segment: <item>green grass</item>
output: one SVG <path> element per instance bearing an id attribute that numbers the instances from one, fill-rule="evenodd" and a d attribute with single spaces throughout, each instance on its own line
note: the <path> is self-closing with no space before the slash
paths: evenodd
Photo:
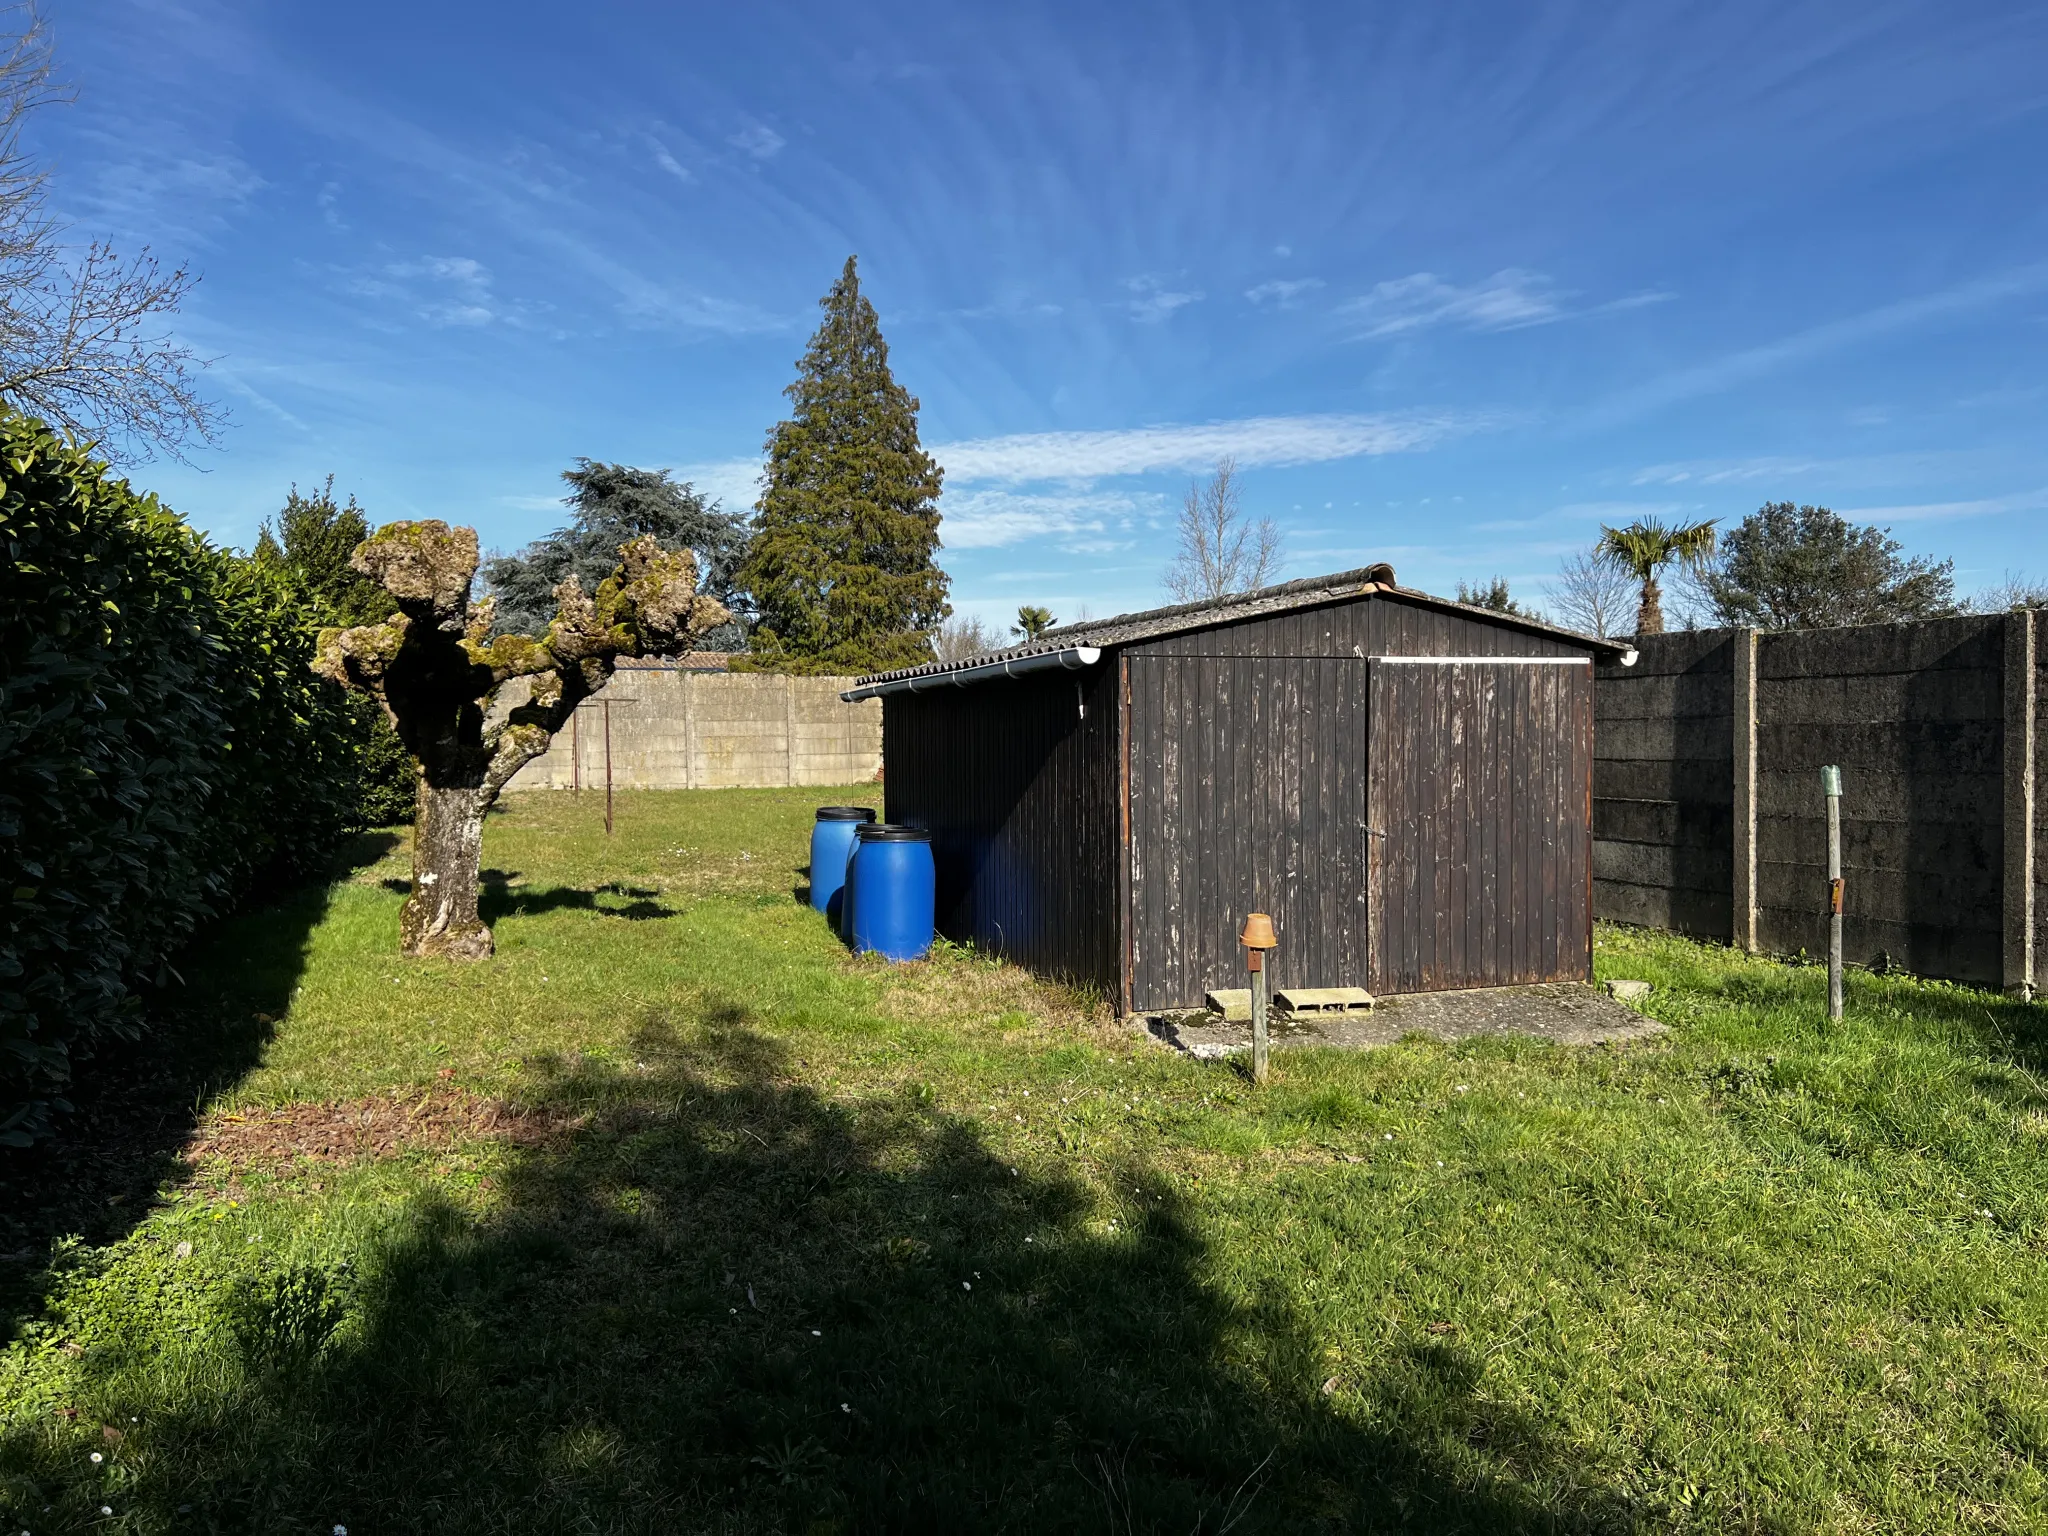
<path id="1" fill-rule="evenodd" d="M 1600 973 L 1649 979 L 1668 1036 L 1616 1050 L 1504 1040 L 1281 1054 L 1269 1089 L 1133 1038 L 1093 1000 L 957 950 L 903 971 L 852 959 L 796 900 L 810 809 L 843 790 L 626 794 L 611 844 L 593 797 L 524 797 L 486 831 L 498 956 L 470 968 L 397 957 L 398 855 L 227 925 L 195 967 L 175 1049 L 221 1061 L 200 1123 L 228 1153 L 163 1179 L 145 1206 L 35 1255 L 14 1291 L 15 1340 L 0 1357 L 0 1530 L 306 1531 L 1047 1530 L 2022 1531 L 2047 1524 L 2048 1116 L 2040 1010 L 1961 988 L 1855 975 L 1843 1024 L 1823 1020 L 1823 975 L 1635 931 L 1601 931 Z M 368 1156 L 325 1159 L 261 1129 L 316 1103 L 364 1113 L 395 1095 L 420 1111 L 420 1135 L 377 1133 Z M 436 1137 L 429 1112 L 454 1103 L 471 1117 Z"/>

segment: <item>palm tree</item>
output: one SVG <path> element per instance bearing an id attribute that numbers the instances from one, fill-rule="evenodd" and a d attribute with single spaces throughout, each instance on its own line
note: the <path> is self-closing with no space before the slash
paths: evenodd
<path id="1" fill-rule="evenodd" d="M 1656 518 L 1643 518 L 1621 529 L 1603 526 L 1594 550 L 1599 559 L 1625 572 L 1641 583 L 1641 595 L 1636 624 L 1636 635 L 1664 633 L 1664 624 L 1657 573 L 1673 562 L 1696 572 L 1702 568 L 1716 546 L 1715 519 L 1667 526 Z"/>

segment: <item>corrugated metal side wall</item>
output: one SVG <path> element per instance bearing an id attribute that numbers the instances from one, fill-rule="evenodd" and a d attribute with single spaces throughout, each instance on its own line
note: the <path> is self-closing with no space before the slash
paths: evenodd
<path id="1" fill-rule="evenodd" d="M 1047 973 L 1116 990 L 1120 977 L 1120 799 L 1116 664 L 1109 656 L 1093 667 L 884 697 L 886 819 L 931 830 L 937 872 L 937 922 L 940 933 Z"/>

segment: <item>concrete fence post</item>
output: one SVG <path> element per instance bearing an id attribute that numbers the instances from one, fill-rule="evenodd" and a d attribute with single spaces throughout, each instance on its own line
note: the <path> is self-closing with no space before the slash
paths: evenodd
<path id="1" fill-rule="evenodd" d="M 679 675 L 682 736 L 682 787 L 692 789 L 699 787 L 700 774 L 697 759 L 697 673 L 685 672 Z"/>
<path id="2" fill-rule="evenodd" d="M 2004 845 L 2003 911 L 2003 978 L 2006 994 L 2028 1000 L 2035 992 L 2035 937 L 2036 701 L 2037 627 L 2035 610 L 2027 609 L 2011 613 L 2006 618 L 2003 685 L 2004 743 L 2003 841 Z"/>
<path id="3" fill-rule="evenodd" d="M 1759 632 L 1752 628 L 1736 629 L 1733 640 L 1733 683 L 1731 708 L 1733 729 L 1732 947 L 1753 954 L 1760 949 L 1758 926 L 1758 761 L 1757 738 Z"/>
<path id="4" fill-rule="evenodd" d="M 784 754 L 785 784 L 792 786 L 797 784 L 796 762 L 797 748 L 796 705 L 796 678 L 792 675 L 785 675 L 782 679 L 785 718 L 784 727 Z"/>

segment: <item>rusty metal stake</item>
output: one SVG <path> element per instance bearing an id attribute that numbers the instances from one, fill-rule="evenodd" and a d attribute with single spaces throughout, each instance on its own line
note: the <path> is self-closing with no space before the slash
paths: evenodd
<path id="1" fill-rule="evenodd" d="M 1844 1009 L 1843 956 L 1844 916 L 1844 881 L 1842 872 L 1841 821 L 1840 811 L 1842 787 L 1840 767 L 1831 765 L 1821 769 L 1828 824 L 1828 866 L 1830 929 L 1829 933 L 1828 1016 L 1831 1021 L 1841 1021 Z"/>
<path id="2" fill-rule="evenodd" d="M 1265 952 L 1277 947 L 1277 937 L 1268 914 L 1254 912 L 1247 917 L 1239 939 L 1247 951 L 1247 963 L 1250 974 L 1251 1007 L 1253 1031 L 1253 1081 L 1261 1086 L 1267 1082 L 1269 1071 L 1269 1037 L 1267 1015 L 1267 980 L 1264 963 Z"/>

